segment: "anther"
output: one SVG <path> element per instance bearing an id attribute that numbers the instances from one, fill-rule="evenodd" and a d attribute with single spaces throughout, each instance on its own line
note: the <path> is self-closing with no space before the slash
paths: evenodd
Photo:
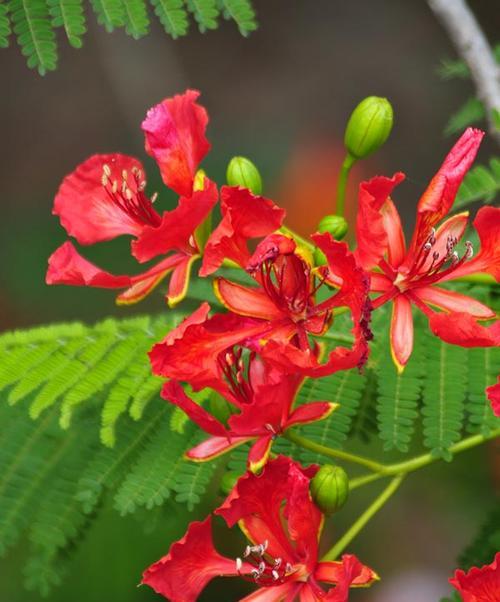
<path id="1" fill-rule="evenodd" d="M 467 259 L 469 259 L 473 256 L 474 252 L 472 243 L 470 241 L 466 241 L 465 246 L 466 244 L 466 252 L 465 254 Z"/>
<path id="2" fill-rule="evenodd" d="M 122 179 L 125 181 L 127 181 L 128 177 L 128 173 L 126 169 L 122 170 Z"/>
<path id="3" fill-rule="evenodd" d="M 103 187 L 106 187 L 108 183 L 108 178 L 106 174 L 104 172 L 101 178 L 101 183 Z"/>
<path id="4" fill-rule="evenodd" d="M 116 180 L 114 180 L 112 184 L 112 190 L 113 194 L 116 194 L 118 189 L 118 184 Z"/>
<path id="5" fill-rule="evenodd" d="M 279 569 L 282 563 L 282 558 L 276 558 L 274 562 L 274 567 L 275 569 Z"/>
<path id="6" fill-rule="evenodd" d="M 433 260 L 436 261 L 438 260 L 440 255 L 439 256 L 439 252 L 435 251 L 433 254 Z"/>
<path id="7" fill-rule="evenodd" d="M 110 165 L 104 164 L 103 167 L 103 171 L 106 176 L 110 177 L 111 175 L 111 170 L 109 166 Z"/>
<path id="8" fill-rule="evenodd" d="M 288 573 L 292 571 L 293 569 L 292 565 L 288 562 L 287 563 L 285 567 L 285 572 Z"/>
<path id="9" fill-rule="evenodd" d="M 273 580 L 276 581 L 279 579 L 279 575 L 277 571 L 275 570 L 273 570 L 272 573 Z"/>
<path id="10" fill-rule="evenodd" d="M 158 194 L 156 191 L 151 197 L 151 203 L 153 203 L 157 200 L 158 196 Z"/>
<path id="11" fill-rule="evenodd" d="M 241 571 L 242 567 L 242 559 L 238 557 L 237 559 L 236 557 L 236 571 L 239 573 Z"/>
<path id="12" fill-rule="evenodd" d="M 243 557 L 246 558 L 250 555 L 251 551 L 251 547 L 248 545 L 247 545 L 243 554 Z"/>
<path id="13" fill-rule="evenodd" d="M 426 242 L 423 247 L 423 249 L 425 252 L 429 252 L 431 250 L 432 246 L 433 245 L 429 242 Z"/>

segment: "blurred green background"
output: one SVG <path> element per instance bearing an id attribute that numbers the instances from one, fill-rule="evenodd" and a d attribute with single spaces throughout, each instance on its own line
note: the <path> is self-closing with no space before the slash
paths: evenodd
<path id="1" fill-rule="evenodd" d="M 0 328 L 5 329 L 68 319 L 93 321 L 106 315 L 164 311 L 161 295 L 154 295 L 138 307 L 116 309 L 111 291 L 44 286 L 47 257 L 66 237 L 50 213 L 53 198 L 62 177 L 92 153 L 119 151 L 137 156 L 146 164 L 149 191 L 158 190 L 165 207 L 175 199 L 162 187 L 154 163 L 145 157 L 140 124 L 149 106 L 188 87 L 199 88 L 211 118 L 208 133 L 213 148 L 203 167 L 220 183 L 231 155 L 246 154 L 260 166 L 265 182 L 265 193 L 289 209 L 290 225 L 308 235 L 324 213 L 331 212 L 337 171 L 342 159 L 342 133 L 349 112 L 362 97 L 373 94 L 389 97 L 395 109 L 395 128 L 385 148 L 356 169 L 349 197 L 351 216 L 355 211 L 355 188 L 360 178 L 402 170 L 409 178 L 397 193 L 397 203 L 411 227 L 416 201 L 452 142 L 441 134 L 448 117 L 474 92 L 467 81 L 442 82 L 435 72 L 441 57 L 454 57 L 453 48 L 422 0 L 335 2 L 327 0 L 254 0 L 261 27 L 248 40 L 241 37 L 232 23 L 224 23 L 217 31 L 202 35 L 195 30 L 185 39 L 172 41 L 153 23 L 153 34 L 136 43 L 119 31 L 109 36 L 89 18 L 89 30 L 83 50 L 73 51 L 61 43 L 60 70 L 43 78 L 28 70 L 18 49 L 1 50 L 2 90 L 0 97 L 0 130 L 2 135 L 0 245 Z M 451 466 L 435 465 L 410 478 L 399 493 L 349 548 L 384 577 L 373 590 L 353 593 L 352 599 L 370 602 L 423 602 L 435 600 L 449 591 L 446 581 L 454 566 L 456 557 L 495 500 L 491 494 L 491 481 L 500 482 L 499 455 L 492 446 L 465 454 Z M 130 602 L 158 599 L 149 589 L 136 587 L 143 569 L 167 551 L 170 542 L 183 534 L 187 521 L 204 516 L 217 500 L 216 491 L 191 515 L 173 505 L 122 520 L 110 506 L 92 527 L 68 568 L 67 579 L 49 600 L 84 602 Z M 35 602 L 40 596 L 22 589 L 23 544 L 0 565 L 0 601 Z M 126 272 L 132 265 L 125 239 L 84 250 L 86 255 L 108 269 Z M 327 533 L 340 534 L 366 504 L 366 496 L 379 490 L 377 485 L 357 491 Z M 470 2 L 491 40 L 498 39 L 500 13 L 496 0 Z M 240 583 L 231 591 L 215 582 L 201 600 L 237 600 L 246 586 Z M 487 160 L 494 147 L 486 141 L 478 159 Z M 235 539 L 228 543 L 236 557 L 244 543 Z"/>

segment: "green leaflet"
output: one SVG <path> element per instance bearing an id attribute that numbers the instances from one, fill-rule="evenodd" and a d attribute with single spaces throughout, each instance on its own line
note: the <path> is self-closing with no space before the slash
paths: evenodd
<path id="1" fill-rule="evenodd" d="M 480 200 L 484 203 L 492 204 L 497 198 L 500 191 L 500 158 L 496 157 L 491 157 L 488 167 L 480 165 L 472 168 L 465 177 L 459 190 L 453 206 L 453 210 L 461 209 L 472 203 Z"/>
<path id="2" fill-rule="evenodd" d="M 149 19 L 145 0 L 122 0 L 123 2 L 125 13 L 125 27 L 126 33 L 136 39 L 146 36 L 149 32 Z"/>
<path id="3" fill-rule="evenodd" d="M 85 17 L 83 7 L 82 0 L 47 0 L 52 21 L 54 27 L 63 27 L 68 41 L 73 48 L 82 48 L 82 37 L 86 32 Z"/>

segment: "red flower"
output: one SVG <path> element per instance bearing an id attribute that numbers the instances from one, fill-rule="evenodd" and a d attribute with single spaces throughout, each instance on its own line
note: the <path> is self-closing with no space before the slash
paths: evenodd
<path id="1" fill-rule="evenodd" d="M 473 567 L 466 573 L 461 570 L 457 570 L 450 582 L 460 593 L 464 602 L 498 602 L 500 599 L 500 552 L 498 552 L 490 565 L 486 565 L 480 568 Z"/>
<path id="2" fill-rule="evenodd" d="M 368 586 L 379 577 L 370 569 L 362 564 L 353 556 L 345 554 L 339 562 L 318 562 L 318 541 L 324 517 L 311 500 L 308 483 L 318 467 L 303 468 L 288 458 L 280 457 L 267 464 L 261 476 L 247 474 L 241 478 L 227 499 L 214 513 L 224 518 L 230 528 L 237 523 L 250 541 L 241 558 L 231 560 L 218 554 L 211 541 L 211 517 L 200 523 L 191 523 L 185 537 L 171 546 L 169 553 L 144 571 L 143 582 L 173 602 L 194 602 L 210 580 L 217 576 L 239 576 L 260 586 L 258 590 L 242 599 L 242 602 L 276 602 L 300 598 L 301 602 L 347 602 L 350 587 Z"/>
<path id="3" fill-rule="evenodd" d="M 178 382 L 174 380 L 167 381 L 162 390 L 162 397 L 178 406 L 204 430 L 212 436 L 187 452 L 186 456 L 193 461 L 207 461 L 248 441 L 254 441 L 248 456 L 249 469 L 253 472 L 258 472 L 267 461 L 273 441 L 289 427 L 299 424 L 305 424 L 326 418 L 338 405 L 323 401 L 308 403 L 292 410 L 293 405 L 304 378 L 298 374 L 288 375 L 268 366 L 257 358 L 253 352 L 249 354 L 246 362 L 241 348 L 227 350 L 219 355 L 220 381 L 215 388 L 223 393 L 228 402 L 233 405 L 236 413 L 229 417 L 228 428 L 203 408 L 188 397 Z"/>
<path id="4" fill-rule="evenodd" d="M 489 386 L 486 390 L 487 396 L 491 403 L 491 406 L 496 417 L 500 417 L 500 376 L 499 374 L 497 384 Z"/>
<path id="5" fill-rule="evenodd" d="M 247 263 L 247 270 L 258 282 L 258 287 L 249 287 L 220 278 L 215 281 L 214 285 L 217 296 L 232 313 L 247 318 L 257 330 L 252 334 L 245 328 L 241 329 L 240 340 L 251 337 L 263 345 L 262 354 L 271 362 L 291 371 L 299 369 L 304 374 L 318 376 L 362 364 L 366 358 L 367 350 L 369 303 L 367 296 L 367 279 L 344 244 L 334 241 L 329 234 L 313 234 L 313 239 L 327 257 L 329 262 L 328 269 L 318 276 L 312 269 L 311 263 L 299 252 L 293 239 L 277 234 L 272 234 L 263 240 Z M 309 335 L 323 335 L 332 322 L 332 309 L 344 304 L 352 311 L 354 342 L 352 349 L 338 348 L 333 351 L 324 365 L 320 364 L 309 340 Z M 340 290 L 322 302 L 316 302 L 316 292 L 330 276 L 336 276 L 341 285 Z M 231 333 L 234 338 L 238 333 Z"/>
<path id="6" fill-rule="evenodd" d="M 389 301 L 393 302 L 391 329 L 391 346 L 393 357 L 398 369 L 402 370 L 410 357 L 413 345 L 412 303 L 428 316 L 432 331 L 445 341 L 464 346 L 500 345 L 500 331 L 497 326 L 488 328 L 478 325 L 475 319 L 491 319 L 496 315 L 490 308 L 470 297 L 435 286 L 439 282 L 446 282 L 458 277 L 477 272 L 489 273 L 500 280 L 500 208 L 482 207 L 473 221 L 481 242 L 480 252 L 472 260 L 472 245 L 467 241 L 461 258 L 455 249 L 463 235 L 468 221 L 468 212 L 459 213 L 440 223 L 450 210 L 461 182 L 475 158 L 483 133 L 469 128 L 454 146 L 418 203 L 416 227 L 411 242 L 407 248 L 397 209 L 390 198 L 393 188 L 404 179 L 404 174 L 398 173 L 391 178 L 376 177 L 360 186 L 358 219 L 356 224 L 358 247 L 356 255 L 363 267 L 371 271 L 371 291 L 381 293 L 373 302 L 374 309 Z M 432 307 L 440 308 L 444 313 L 435 312 Z"/>
<path id="7" fill-rule="evenodd" d="M 204 109 L 195 102 L 200 93 L 190 90 L 184 94 L 164 101 L 150 110 L 143 124 L 146 138 L 146 150 L 157 160 L 165 183 L 181 195 L 177 209 L 159 214 L 153 206 L 154 197 L 150 198 L 145 194 L 146 182 L 143 167 L 138 160 L 121 154 L 93 155 L 64 179 L 55 198 L 53 213 L 59 216 L 62 227 L 82 245 L 88 245 L 126 234 L 136 238 L 132 242 L 132 254 L 140 263 L 168 253 L 166 258 L 144 272 L 134 276 L 123 275 L 117 276 L 104 271 L 81 257 L 73 245 L 67 241 L 50 256 L 46 280 L 48 284 L 68 284 L 80 286 L 127 289 L 117 297 L 117 303 L 132 303 L 140 300 L 171 272 L 168 296 L 169 305 L 173 305 L 185 295 L 192 263 L 200 254 L 201 249 L 196 238 L 196 230 L 205 220 L 217 201 L 217 191 L 215 185 L 203 176 L 195 182 L 196 168 L 210 147 L 204 135 L 208 118 Z"/>

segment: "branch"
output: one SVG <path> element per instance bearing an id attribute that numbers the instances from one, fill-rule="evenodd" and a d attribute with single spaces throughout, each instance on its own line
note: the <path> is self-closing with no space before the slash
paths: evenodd
<path id="1" fill-rule="evenodd" d="M 495 114 L 500 120 L 500 70 L 487 39 L 465 0 L 428 0 L 428 4 L 449 35 L 459 54 L 469 67 L 478 97 L 485 105 L 490 133 L 500 145 L 500 131 L 495 121 Z"/>

